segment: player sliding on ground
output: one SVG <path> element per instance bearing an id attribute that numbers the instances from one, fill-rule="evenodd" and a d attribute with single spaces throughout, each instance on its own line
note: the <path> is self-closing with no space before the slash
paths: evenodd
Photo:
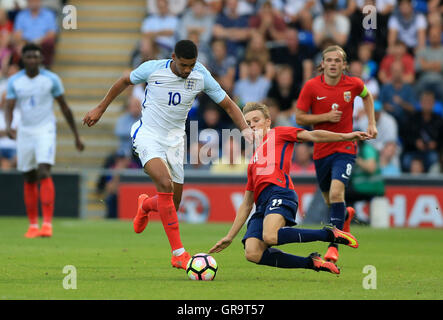
<path id="1" fill-rule="evenodd" d="M 249 220 L 246 233 L 242 241 L 244 245 L 246 259 L 257 264 L 283 268 L 302 268 L 339 274 L 340 270 L 334 263 L 323 260 L 319 253 L 312 253 L 306 257 L 296 256 L 271 247 L 273 246 L 294 243 L 318 241 L 330 242 L 347 245 L 354 248 L 358 248 L 358 243 L 355 237 L 332 226 L 327 226 L 319 230 L 293 228 L 298 207 L 298 198 L 289 175 L 290 164 L 294 146 L 294 142 L 322 142 L 366 140 L 369 136 L 364 132 L 336 133 L 323 130 L 308 131 L 292 127 L 278 127 L 270 129 L 271 122 L 269 111 L 266 105 L 258 103 L 247 103 L 243 109 L 246 121 L 256 134 L 259 144 L 248 166 L 248 180 L 243 201 L 239 208 L 232 226 L 227 235 L 219 241 L 210 249 L 209 253 L 219 252 L 229 246 L 246 221 L 255 203 L 256 210 Z"/>
<path id="2" fill-rule="evenodd" d="M 88 112 L 82 121 L 89 126 L 96 124 L 112 101 L 130 85 L 146 83 L 145 98 L 142 104 L 142 118 L 134 124 L 131 131 L 134 152 L 138 155 L 144 168 L 145 173 L 151 177 L 157 189 L 157 195 L 152 197 L 142 193 L 138 199 L 138 211 L 133 222 L 135 232 L 140 233 L 147 227 L 150 212 L 158 212 L 172 249 L 171 263 L 173 267 L 185 269 L 190 256 L 185 250 L 181 241 L 177 213 L 181 201 L 184 178 L 183 158 L 184 148 L 185 122 L 189 111 L 195 99 L 196 95 L 203 91 L 224 109 L 243 134 L 248 141 L 252 142 L 253 132 L 248 126 L 238 106 L 234 103 L 202 64 L 197 62 L 197 48 L 193 42 L 188 40 L 183 40 L 176 43 L 172 59 L 147 61 L 131 72 L 129 76 L 124 76 L 115 83 L 100 104 L 94 109 Z"/>

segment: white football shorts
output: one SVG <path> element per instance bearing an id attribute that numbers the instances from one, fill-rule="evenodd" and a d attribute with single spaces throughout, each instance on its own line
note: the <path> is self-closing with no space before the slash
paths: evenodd
<path id="1" fill-rule="evenodd" d="M 32 170 L 37 169 L 39 164 L 47 164 L 54 165 L 55 161 L 56 147 L 56 133 L 55 129 L 49 129 L 38 132 L 33 132 L 32 134 L 18 130 L 17 135 L 17 170 L 24 172 L 28 172 Z"/>
<path id="2" fill-rule="evenodd" d="M 160 158 L 164 160 L 169 168 L 171 175 L 172 181 L 176 183 L 183 184 L 184 182 L 184 169 L 183 165 L 184 159 L 184 141 L 183 139 L 178 143 L 172 146 L 168 145 L 161 141 L 158 137 L 154 137 L 152 133 L 148 132 L 145 127 L 142 125 L 140 119 L 132 126 L 131 131 L 132 143 L 134 152 L 137 154 L 143 167 L 150 160 L 154 158 Z"/>

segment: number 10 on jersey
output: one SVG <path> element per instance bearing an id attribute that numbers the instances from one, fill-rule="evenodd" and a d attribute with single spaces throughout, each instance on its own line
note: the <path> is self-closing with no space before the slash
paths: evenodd
<path id="1" fill-rule="evenodd" d="M 176 92 L 168 92 L 169 98 L 169 100 L 168 105 L 170 106 L 171 104 L 175 106 L 181 103 L 181 97 L 180 93 Z"/>

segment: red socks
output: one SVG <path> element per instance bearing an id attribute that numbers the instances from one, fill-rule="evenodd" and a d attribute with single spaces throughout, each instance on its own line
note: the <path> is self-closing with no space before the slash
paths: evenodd
<path id="1" fill-rule="evenodd" d="M 52 223 L 53 212 L 54 210 L 55 190 L 52 178 L 48 177 L 40 180 L 40 196 L 39 198 L 38 182 L 31 183 L 27 182 L 24 183 L 24 200 L 27 214 L 29 221 L 31 225 L 38 225 L 38 202 L 40 197 L 41 206 L 42 206 L 43 223 L 50 224 Z"/>
<path id="2" fill-rule="evenodd" d="M 162 193 L 158 192 L 157 208 L 161 218 L 162 223 L 168 238 L 172 251 L 183 248 L 183 245 L 180 238 L 179 226 L 177 213 L 175 207 L 173 200 L 173 193 Z M 144 201 L 143 207 L 145 203 Z"/>
<path id="3" fill-rule="evenodd" d="M 27 215 L 30 223 L 30 225 L 38 225 L 38 185 L 35 181 L 35 183 L 24 182 L 24 199 L 26 210 Z"/>
<path id="4" fill-rule="evenodd" d="M 143 210 L 147 212 L 152 211 L 158 211 L 158 195 L 154 195 L 156 196 L 150 197 L 144 200 L 142 206 Z"/>
<path id="5" fill-rule="evenodd" d="M 40 180 L 40 200 L 42 208 L 43 223 L 51 224 L 53 215 L 54 208 L 55 190 L 52 178 L 48 177 Z"/>

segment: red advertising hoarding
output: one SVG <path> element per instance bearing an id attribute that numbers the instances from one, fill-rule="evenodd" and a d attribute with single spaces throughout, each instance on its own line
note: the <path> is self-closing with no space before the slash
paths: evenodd
<path id="1" fill-rule="evenodd" d="M 184 187 L 181 205 L 178 213 L 180 220 L 192 223 L 217 222 L 232 222 L 235 217 L 235 213 L 242 201 L 245 188 L 244 184 L 224 183 L 215 184 L 203 183 L 186 183 Z M 391 227 L 428 227 L 443 228 L 443 214 L 441 210 L 443 202 L 443 187 L 407 186 L 386 186 L 386 196 L 389 202 L 388 209 L 391 219 Z M 119 188 L 118 205 L 118 214 L 120 219 L 131 219 L 135 216 L 137 208 L 137 199 L 139 194 L 144 193 L 151 195 L 156 194 L 155 185 L 147 183 L 122 183 Z M 311 184 L 297 186 L 297 193 L 299 197 L 299 207 L 298 218 L 301 222 L 316 189 L 316 185 Z M 361 209 L 368 212 L 367 205 Z"/>

